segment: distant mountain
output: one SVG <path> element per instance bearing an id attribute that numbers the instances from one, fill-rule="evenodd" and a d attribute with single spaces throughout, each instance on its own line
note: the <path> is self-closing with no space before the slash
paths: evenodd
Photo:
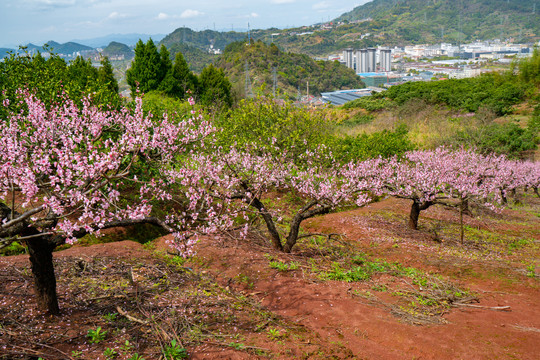
<path id="1" fill-rule="evenodd" d="M 343 89 L 363 88 L 364 84 L 352 69 L 350 69 L 336 61 L 316 61 L 306 55 L 284 52 L 274 45 L 268 45 L 261 41 L 253 41 L 250 46 L 243 42 L 236 42 L 227 46 L 215 65 L 223 68 L 237 92 L 243 93 L 246 75 L 244 70 L 247 62 L 249 70 L 249 76 L 254 92 L 260 89 L 266 94 L 272 92 L 273 80 L 273 72 L 275 68 L 278 91 L 290 99 L 296 98 L 299 90 L 305 95 L 309 81 L 309 91 L 311 95 L 317 95 L 322 92 Z"/>
<path id="2" fill-rule="evenodd" d="M 374 0 L 363 5 L 359 6 L 335 19 L 336 22 L 352 22 L 368 20 L 360 23 L 358 28 L 379 35 L 382 40 L 391 40 L 405 42 L 433 42 L 448 41 L 452 42 L 467 41 L 478 39 L 512 38 L 516 41 L 532 41 L 540 39 L 540 2 L 535 0 Z"/>
<path id="3" fill-rule="evenodd" d="M 182 43 L 194 47 L 204 51 L 209 51 L 211 48 L 223 50 L 227 45 L 233 42 L 247 39 L 247 34 L 245 33 L 232 31 L 226 32 L 221 32 L 210 30 L 198 31 L 194 31 L 191 29 L 186 27 L 182 27 L 177 29 L 162 39 L 160 43 L 169 48 L 174 44 Z"/>
<path id="4" fill-rule="evenodd" d="M 27 51 L 32 52 L 37 51 L 44 52 L 51 51 L 58 54 L 71 54 L 76 52 L 85 51 L 89 51 L 94 50 L 93 48 L 80 44 L 73 42 L 69 42 L 62 44 L 58 43 L 54 41 L 49 41 L 43 45 L 45 46 L 40 46 L 30 43 L 26 45 Z M 48 45 L 48 50 L 44 48 Z"/>
<path id="5" fill-rule="evenodd" d="M 128 46 L 124 44 L 117 42 L 112 41 L 108 46 L 104 48 L 102 54 L 110 58 L 111 59 L 124 57 L 122 58 L 126 59 L 130 59 L 134 57 L 134 51 Z"/>
<path id="6" fill-rule="evenodd" d="M 125 44 L 129 46 L 134 46 L 140 38 L 145 43 L 150 37 L 156 43 L 162 40 L 166 36 L 162 34 L 156 34 L 152 35 L 132 33 L 133 34 L 112 34 L 100 37 L 78 40 L 72 40 L 72 41 L 89 46 L 95 48 L 102 47 L 106 46 L 112 42 L 117 42 Z"/>
<path id="7" fill-rule="evenodd" d="M 8 52 L 15 52 L 15 49 L 4 48 L 0 48 L 0 59 L 1 59 L 8 55 Z"/>
<path id="8" fill-rule="evenodd" d="M 73 42 L 69 42 L 62 44 L 52 41 L 50 41 L 45 44 L 48 45 L 51 49 L 52 47 L 53 52 L 61 54 L 71 54 L 75 52 L 85 51 L 89 51 L 94 50 L 93 48 L 88 46 Z"/>

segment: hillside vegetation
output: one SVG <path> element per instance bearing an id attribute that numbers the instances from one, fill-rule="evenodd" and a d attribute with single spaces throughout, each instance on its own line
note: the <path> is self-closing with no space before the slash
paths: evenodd
<path id="1" fill-rule="evenodd" d="M 237 91 L 244 95 L 245 73 L 245 64 L 248 63 L 250 79 L 254 90 L 260 89 L 264 94 L 272 91 L 274 69 L 276 70 L 277 84 L 280 93 L 291 99 L 296 98 L 299 90 L 306 95 L 308 81 L 310 94 L 318 94 L 322 92 L 342 89 L 363 88 L 364 84 L 352 69 L 347 68 L 337 62 L 315 61 L 306 55 L 283 52 L 275 44 L 267 45 L 261 41 L 257 41 L 248 46 L 243 42 L 232 43 L 226 47 L 223 55 L 219 59 L 216 65 L 224 69 Z"/>
<path id="2" fill-rule="evenodd" d="M 126 45 L 122 43 L 112 41 L 108 46 L 104 48 L 102 54 L 109 57 L 115 56 L 124 55 L 126 59 L 128 59 L 134 57 L 134 52 Z"/>
<path id="3" fill-rule="evenodd" d="M 510 1 L 504 0 L 473 0 L 467 1 L 435 0 L 431 1 L 415 0 L 396 1 L 392 0 L 374 0 L 340 16 L 336 21 L 355 21 L 370 18 L 374 21 L 364 23 L 364 28 L 374 30 L 383 29 L 386 39 L 396 38 L 402 41 L 420 42 L 449 41 L 465 41 L 479 39 L 508 38 L 512 37 L 519 41 L 529 41 L 536 38 L 540 35 L 540 15 L 538 11 L 534 12 L 535 0 Z M 441 40 L 441 30 L 444 36 Z"/>
<path id="4" fill-rule="evenodd" d="M 520 76 L 515 76 L 510 72 L 501 74 L 493 73 L 474 78 L 424 82 L 413 82 L 395 86 L 383 93 L 349 102 L 338 111 L 341 130 L 348 137 L 356 136 L 363 137 L 367 134 L 378 133 L 382 130 L 408 129 L 407 138 L 419 147 L 428 148 L 445 145 L 472 147 L 484 153 L 497 153 L 518 158 L 534 158 L 540 139 L 540 110 L 538 89 L 540 69 L 540 53 L 535 51 L 532 58 L 524 60 L 519 64 Z"/>
<path id="5" fill-rule="evenodd" d="M 232 31 L 228 32 L 220 32 L 211 30 L 195 31 L 186 27 L 178 28 L 161 40 L 160 44 L 170 47 L 175 44 L 180 43 L 197 48 L 206 52 L 211 47 L 218 49 L 222 49 L 230 43 L 247 39 L 247 34 L 242 32 L 236 32 Z"/>

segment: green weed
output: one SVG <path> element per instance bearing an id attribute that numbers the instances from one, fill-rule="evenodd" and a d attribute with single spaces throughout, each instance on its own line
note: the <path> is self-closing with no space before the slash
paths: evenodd
<path id="1" fill-rule="evenodd" d="M 111 348 L 106 348 L 104 352 L 104 355 L 107 360 L 110 360 L 116 358 L 118 356 L 118 352 Z"/>
<path id="2" fill-rule="evenodd" d="M 172 340 L 170 346 L 165 346 L 163 353 L 165 359 L 170 360 L 174 360 L 185 359 L 189 356 L 186 349 L 181 347 L 177 344 L 176 340 Z"/>
<path id="3" fill-rule="evenodd" d="M 97 327 L 97 329 L 95 330 L 88 330 L 87 337 L 88 338 L 90 343 L 94 343 L 96 344 L 104 340 L 106 336 L 107 332 L 108 331 L 102 331 L 102 327 Z"/>

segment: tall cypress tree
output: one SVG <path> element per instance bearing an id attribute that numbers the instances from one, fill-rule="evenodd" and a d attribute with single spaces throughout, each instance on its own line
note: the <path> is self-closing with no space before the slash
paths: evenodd
<path id="1" fill-rule="evenodd" d="M 202 103 L 209 106 L 216 106 L 219 108 L 224 108 L 232 106 L 231 84 L 225 75 L 223 69 L 218 69 L 211 64 L 204 68 L 199 78 L 200 90 L 200 98 Z"/>
<path id="2" fill-rule="evenodd" d="M 126 73 L 127 81 L 131 88 L 132 94 L 135 94 L 138 85 L 138 87 L 141 92 L 148 92 L 152 90 L 156 90 L 163 79 L 166 73 L 163 73 L 163 64 L 162 59 L 152 39 L 149 39 L 145 45 L 140 39 L 135 46 L 135 57 L 131 65 L 131 67 Z"/>
<path id="3" fill-rule="evenodd" d="M 112 92 L 118 93 L 119 89 L 117 81 L 113 73 L 113 69 L 108 57 L 104 56 L 106 57 L 102 57 L 101 62 L 100 62 L 102 66 L 98 69 L 98 78 L 101 84 L 105 86 Z"/>
<path id="4" fill-rule="evenodd" d="M 160 90 L 164 91 L 167 95 L 176 97 L 180 99 L 184 99 L 188 90 L 193 94 L 195 94 L 197 89 L 197 78 L 190 69 L 186 61 L 181 52 L 178 52 L 175 57 L 174 65 L 169 71 L 160 86 Z"/>

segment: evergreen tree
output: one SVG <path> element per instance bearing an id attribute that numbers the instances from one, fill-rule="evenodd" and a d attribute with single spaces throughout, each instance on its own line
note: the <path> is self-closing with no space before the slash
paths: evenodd
<path id="1" fill-rule="evenodd" d="M 193 94 L 195 94 L 197 89 L 197 77 L 191 72 L 187 63 L 181 52 L 177 52 L 174 64 L 167 74 L 163 82 L 161 83 L 160 90 L 164 91 L 167 95 L 176 97 L 180 99 L 184 99 L 188 90 Z"/>
<path id="2" fill-rule="evenodd" d="M 199 80 L 200 86 L 200 102 L 208 106 L 213 105 L 219 108 L 229 107 L 232 105 L 231 84 L 225 75 L 223 70 L 217 68 L 210 64 L 209 66 L 205 67 L 201 73 Z"/>
<path id="3" fill-rule="evenodd" d="M 100 83 L 105 86 L 112 92 L 118 93 L 119 89 L 117 81 L 113 73 L 113 69 L 108 57 L 104 56 L 106 57 L 102 57 L 101 62 L 100 62 L 102 66 L 98 69 L 98 75 Z"/>
<path id="4" fill-rule="evenodd" d="M 92 64 L 90 59 L 86 60 L 82 57 L 78 56 L 75 60 L 71 62 L 68 69 L 69 78 L 74 85 L 72 89 L 81 93 L 84 93 L 89 91 L 96 85 L 98 77 L 98 71 Z"/>
<path id="5" fill-rule="evenodd" d="M 126 73 L 127 81 L 131 88 L 132 94 L 135 94 L 137 87 L 142 92 L 147 92 L 158 89 L 158 88 L 166 73 L 163 73 L 163 68 L 164 66 L 159 52 L 152 39 L 149 39 L 145 45 L 140 39 L 135 46 L 135 57 L 130 68 Z"/>
<path id="6" fill-rule="evenodd" d="M 164 80 L 167 74 L 170 70 L 172 67 L 172 62 L 170 58 L 170 54 L 166 47 L 162 44 L 159 51 L 160 57 L 160 71 L 159 75 L 160 83 Z"/>

